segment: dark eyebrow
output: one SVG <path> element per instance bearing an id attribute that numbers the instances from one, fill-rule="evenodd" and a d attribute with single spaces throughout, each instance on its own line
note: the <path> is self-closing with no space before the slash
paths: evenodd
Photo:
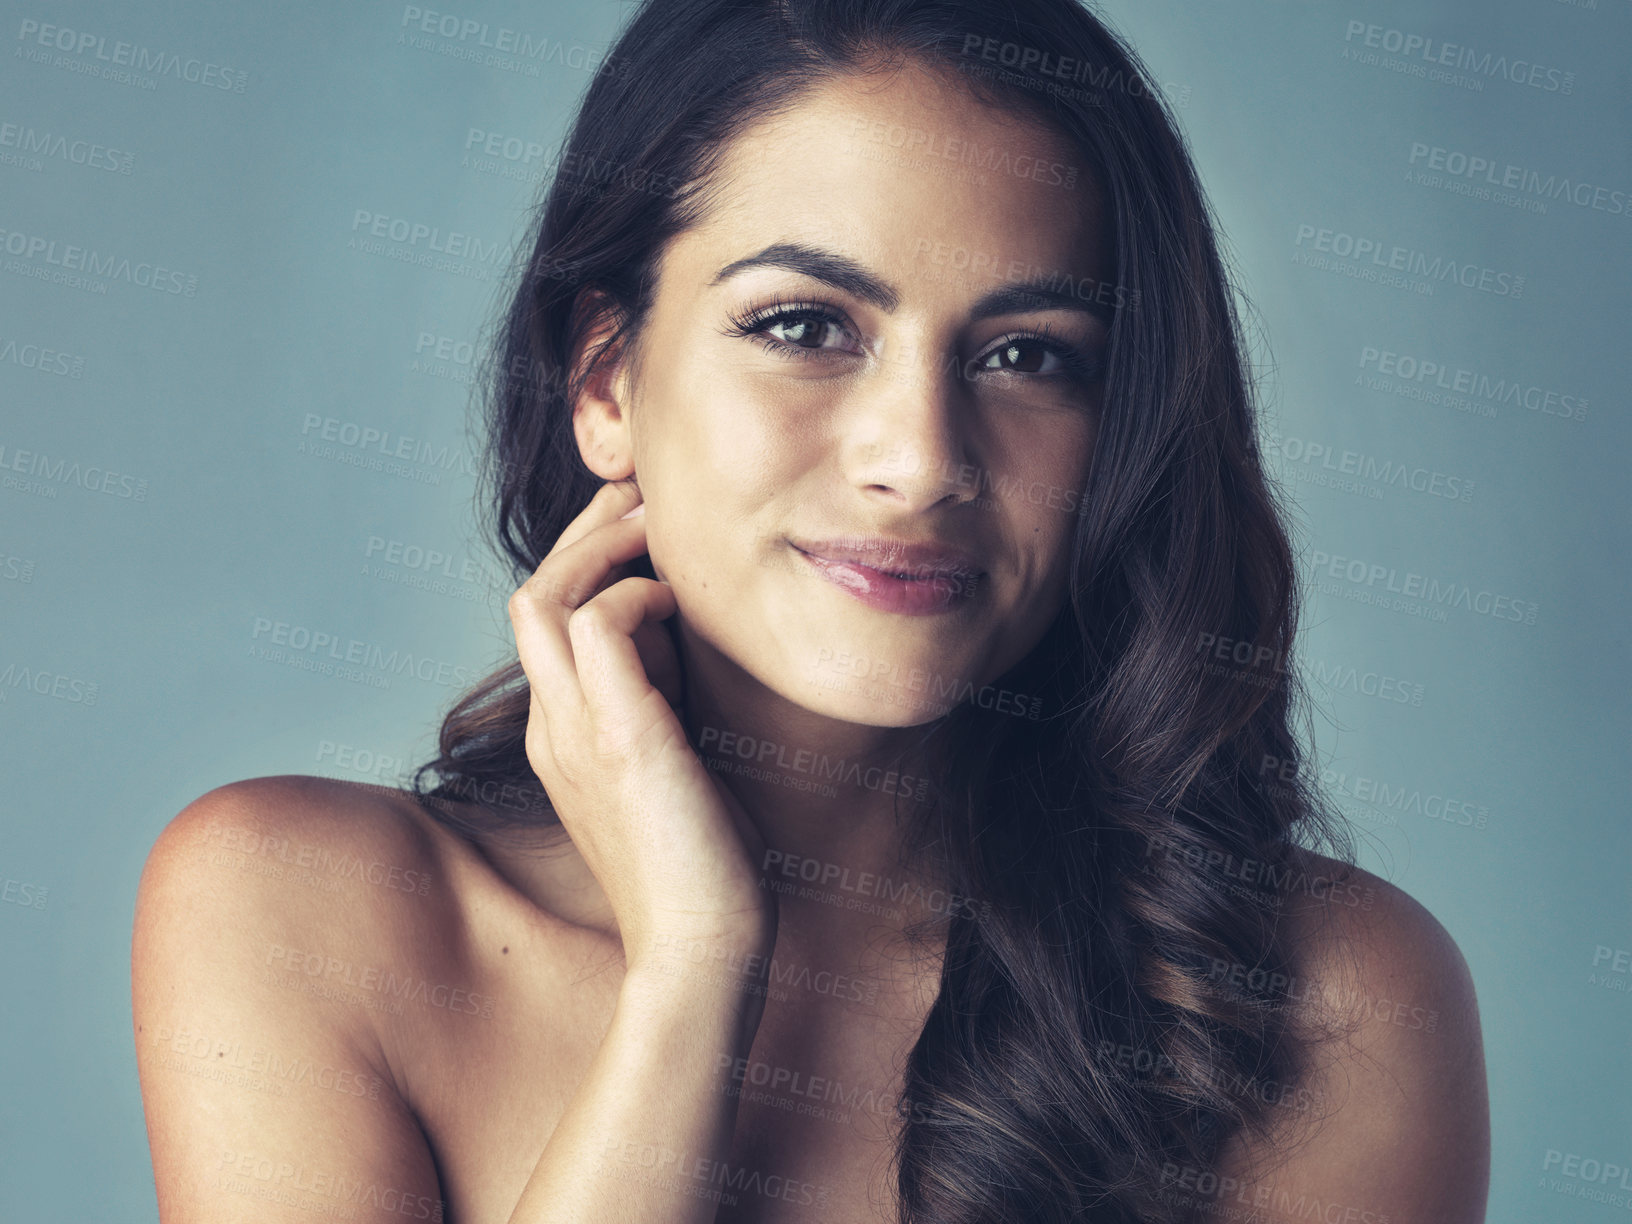
<path id="1" fill-rule="evenodd" d="M 1109 325 L 1113 318 L 1113 310 L 1103 303 L 1056 288 L 1059 277 L 1047 281 L 1033 280 L 992 290 L 979 299 L 971 309 L 971 319 L 978 320 L 999 315 L 1045 309 L 1066 309 L 1088 314 Z M 1101 284 L 1084 277 L 1076 279 L 1085 286 Z"/>
<path id="2" fill-rule="evenodd" d="M 741 272 L 756 267 L 776 267 L 798 272 L 873 304 L 890 313 L 899 305 L 899 293 L 851 258 L 832 252 L 795 243 L 774 243 L 755 254 L 724 266 L 709 284 L 716 285 Z M 1050 279 L 1021 282 L 989 291 L 974 304 L 970 318 L 976 321 L 999 315 L 1045 309 L 1066 309 L 1088 314 L 1109 325 L 1113 312 L 1107 305 L 1057 288 L 1059 276 Z M 1084 278 L 1076 278 L 1085 284 L 1099 284 Z"/>
<path id="3" fill-rule="evenodd" d="M 798 244 L 775 243 L 755 255 L 734 261 L 722 268 L 710 284 L 716 285 L 741 271 L 760 266 L 780 267 L 803 274 L 875 305 L 887 312 L 893 311 L 900 301 L 897 292 L 853 260 L 838 254 Z"/>

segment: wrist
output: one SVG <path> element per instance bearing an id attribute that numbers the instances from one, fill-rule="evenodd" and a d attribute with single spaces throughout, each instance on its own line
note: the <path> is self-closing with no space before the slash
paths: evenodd
<path id="1" fill-rule="evenodd" d="M 779 914 L 772 894 L 762 891 L 741 908 L 728 912 L 698 912 L 658 911 L 620 929 L 626 966 L 631 969 L 651 963 L 685 962 L 694 966 L 711 965 L 734 974 L 751 976 L 764 972 L 776 941 Z"/>
<path id="2" fill-rule="evenodd" d="M 716 1022 L 722 1023 L 733 1033 L 732 1044 L 750 1043 L 763 1014 L 767 992 L 769 951 L 695 962 L 671 946 L 666 955 L 661 948 L 628 965 L 621 988 L 619 1007 L 638 1015 L 644 1026 L 661 1027 L 667 1022 L 692 1031 Z"/>
<path id="3" fill-rule="evenodd" d="M 700 980 L 705 977 L 743 983 L 763 982 L 767 978 L 775 942 L 774 924 L 748 924 L 742 927 L 714 928 L 705 932 L 669 930 L 648 936 L 625 949 L 627 974 L 643 976 L 688 977 Z"/>

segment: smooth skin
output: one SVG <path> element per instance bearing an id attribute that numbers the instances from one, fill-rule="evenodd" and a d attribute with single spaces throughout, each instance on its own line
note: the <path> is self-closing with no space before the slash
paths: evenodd
<path id="1" fill-rule="evenodd" d="M 363 1219 L 443 1219 L 474 1223 L 892 1220 L 891 1103 L 939 979 L 936 948 L 908 955 L 907 925 L 946 916 L 933 876 L 902 858 L 888 792 L 850 785 L 837 800 L 764 778 L 711 773 L 688 746 L 710 730 L 863 764 L 910 766 L 909 729 L 930 719 L 913 676 L 985 685 L 1032 647 L 1062 601 L 1072 516 L 1013 487 L 1081 491 L 1094 445 L 1106 324 L 1093 310 L 1026 302 L 983 316 L 1010 263 L 1105 281 L 1111 264 L 1092 191 L 1019 175 L 972 177 L 893 162 L 875 124 L 906 126 L 1071 167 L 1074 154 L 1048 131 L 974 102 L 952 81 L 913 67 L 833 80 L 742 137 L 729 153 L 714 211 L 665 250 L 652 316 L 633 350 L 608 354 L 573 410 L 583 459 L 607 482 L 509 603 L 519 654 L 533 688 L 527 752 L 566 834 L 461 839 L 385 789 L 296 776 L 251 780 L 214 789 L 181 811 L 155 843 L 139 888 L 133 948 L 134 1031 L 163 1224 L 285 1220 L 346 1203 Z M 1204 1218 L 1305 1221 L 1313 1199 L 1395 1224 L 1468 1224 L 1482 1219 L 1490 1142 L 1477 1006 L 1463 958 L 1437 921 L 1404 893 L 1357 869 L 1348 889 L 1306 890 L 1287 909 L 1312 1020 L 1337 1034 L 1314 1049 L 1316 1069 L 1273 1143 L 1230 1145 Z M 804 567 L 789 539 L 882 534 L 972 550 L 986 572 L 976 593 L 949 612 L 916 618 L 869 608 Z M 860 891 L 767 889 L 789 857 L 920 887 L 895 906 L 849 907 Z M 783 318 L 740 335 L 735 324 L 776 297 L 837 318 Z M 866 659 L 864 684 L 835 659 Z M 1311 875 L 1349 871 L 1309 855 Z M 657 581 L 628 571 L 647 552 Z"/>

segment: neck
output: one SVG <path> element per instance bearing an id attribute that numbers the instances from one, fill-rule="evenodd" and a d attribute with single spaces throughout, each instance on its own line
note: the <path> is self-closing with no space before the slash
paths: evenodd
<path id="1" fill-rule="evenodd" d="M 689 738 L 718 784 L 730 789 L 765 839 L 764 879 L 778 893 L 779 944 L 852 946 L 923 923 L 938 925 L 956 905 L 939 877 L 908 851 L 908 819 L 927 790 L 929 769 L 917 747 L 923 730 L 849 723 L 816 714 L 770 690 L 681 624 L 675 636 L 685 677 L 685 703 L 678 712 Z M 616 924 L 602 889 L 556 825 L 488 835 L 475 839 L 483 857 L 520 892 L 549 914 L 615 937 Z"/>
<path id="2" fill-rule="evenodd" d="M 832 935 L 846 929 L 901 928 L 937 916 L 938 880 L 910 851 L 908 821 L 927 789 L 920 728 L 881 727 L 840 721 L 812 712 L 767 688 L 681 624 L 677 636 L 687 689 L 681 716 L 690 740 L 719 784 L 730 790 L 759 828 L 767 847 L 762 867 L 767 883 L 777 891 L 783 923 Z"/>

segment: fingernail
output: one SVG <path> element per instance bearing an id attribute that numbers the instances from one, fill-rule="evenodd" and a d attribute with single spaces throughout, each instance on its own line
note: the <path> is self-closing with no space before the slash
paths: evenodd
<path id="1" fill-rule="evenodd" d="M 644 514 L 647 505 L 643 502 L 634 508 L 620 517 L 620 519 L 627 519 Z"/>

